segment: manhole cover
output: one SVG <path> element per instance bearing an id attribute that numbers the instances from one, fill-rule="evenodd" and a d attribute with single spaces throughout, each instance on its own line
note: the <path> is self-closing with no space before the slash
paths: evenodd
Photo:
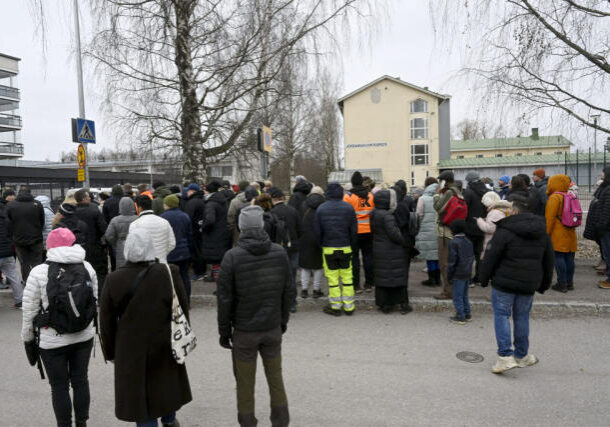
<path id="1" fill-rule="evenodd" d="M 459 360 L 471 363 L 479 363 L 483 361 L 484 357 L 481 355 L 477 353 L 465 351 L 466 352 L 460 352 L 456 354 L 456 356 Z"/>

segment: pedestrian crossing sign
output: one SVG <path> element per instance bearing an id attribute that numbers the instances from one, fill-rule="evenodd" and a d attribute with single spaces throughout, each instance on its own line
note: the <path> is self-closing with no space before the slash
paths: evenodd
<path id="1" fill-rule="evenodd" d="M 72 119 L 72 132 L 73 142 L 84 143 L 96 143 L 95 122 L 91 120 L 82 119 L 81 117 L 76 119 Z"/>

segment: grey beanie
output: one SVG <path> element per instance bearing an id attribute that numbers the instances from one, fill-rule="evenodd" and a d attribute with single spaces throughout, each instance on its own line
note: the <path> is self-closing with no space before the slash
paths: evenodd
<path id="1" fill-rule="evenodd" d="M 264 213 L 263 209 L 259 206 L 246 206 L 241 210 L 238 221 L 239 229 L 242 231 L 249 229 L 263 229 L 264 227 L 263 213 Z"/>
<path id="2" fill-rule="evenodd" d="M 471 172 L 468 172 L 465 178 L 465 180 L 469 183 L 480 180 L 480 175 L 478 172 L 474 171 L 469 171 Z"/>

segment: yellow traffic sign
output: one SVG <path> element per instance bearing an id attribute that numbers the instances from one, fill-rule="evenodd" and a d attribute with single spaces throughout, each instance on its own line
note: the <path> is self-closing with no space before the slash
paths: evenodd
<path id="1" fill-rule="evenodd" d="M 272 151 L 272 131 L 269 127 L 265 126 L 262 126 L 263 150 L 269 153 L 273 152 Z"/>
<path id="2" fill-rule="evenodd" d="M 79 168 L 77 171 L 77 181 L 80 182 L 84 182 L 85 180 L 85 169 L 83 168 Z"/>
<path id="3" fill-rule="evenodd" d="M 84 168 L 84 167 L 86 163 L 86 156 L 85 149 L 83 145 L 84 144 L 79 144 L 77 152 L 77 160 L 79 168 Z"/>

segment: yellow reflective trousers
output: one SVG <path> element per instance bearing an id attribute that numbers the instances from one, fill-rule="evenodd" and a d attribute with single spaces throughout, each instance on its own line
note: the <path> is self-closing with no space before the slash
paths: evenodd
<path id="1" fill-rule="evenodd" d="M 342 306 L 344 311 L 351 312 L 355 310 L 354 295 L 354 288 L 352 282 L 352 252 L 351 247 L 343 247 L 339 248 L 327 247 L 323 247 L 323 264 L 325 275 L 328 281 L 329 287 L 329 301 L 330 305 L 333 310 L 341 310 Z M 343 284 L 341 289 L 340 282 Z"/>

